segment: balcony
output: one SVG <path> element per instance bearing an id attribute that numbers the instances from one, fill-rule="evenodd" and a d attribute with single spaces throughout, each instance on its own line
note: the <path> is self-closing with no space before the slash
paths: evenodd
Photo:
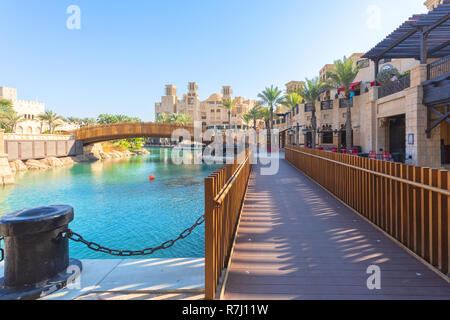
<path id="1" fill-rule="evenodd" d="M 327 100 L 325 101 L 321 101 L 321 110 L 329 110 L 333 109 L 333 100 Z"/>
<path id="2" fill-rule="evenodd" d="M 429 64 L 427 67 L 428 79 L 429 80 L 431 80 L 442 76 L 450 73 L 450 56 L 448 56 Z"/>
<path id="3" fill-rule="evenodd" d="M 306 104 L 305 105 L 305 112 L 311 112 L 313 108 L 312 104 L 308 103 Z"/>
<path id="4" fill-rule="evenodd" d="M 400 92 L 410 87 L 410 83 L 411 83 L 410 79 L 410 75 L 408 74 L 409 75 L 403 77 L 398 80 L 382 86 L 378 88 L 378 98 L 380 99 L 387 96 Z"/>
<path id="5" fill-rule="evenodd" d="M 450 56 L 445 57 L 431 63 L 427 67 L 427 74 L 428 80 L 421 84 L 423 85 L 424 91 L 423 103 L 428 106 L 446 105 L 450 104 Z"/>

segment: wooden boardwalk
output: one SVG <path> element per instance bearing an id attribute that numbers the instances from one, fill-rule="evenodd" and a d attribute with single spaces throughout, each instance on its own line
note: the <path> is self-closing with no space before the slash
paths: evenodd
<path id="1" fill-rule="evenodd" d="M 280 160 L 280 172 L 275 176 L 261 176 L 259 166 L 255 166 L 251 176 L 235 247 L 231 260 L 231 264 L 223 298 L 235 300 L 266 299 L 272 300 L 281 299 L 443 299 L 450 300 L 450 283 L 432 271 L 427 266 L 380 231 L 344 205 L 284 160 Z M 367 286 L 367 268 L 372 265 L 380 266 L 381 272 L 381 290 L 369 290 Z"/>

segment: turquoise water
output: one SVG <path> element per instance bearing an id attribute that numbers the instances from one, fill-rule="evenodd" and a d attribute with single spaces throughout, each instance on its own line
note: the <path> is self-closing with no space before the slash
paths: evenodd
<path id="1" fill-rule="evenodd" d="M 192 225 L 204 212 L 204 178 L 214 171 L 219 166 L 197 165 L 176 165 L 172 163 L 169 149 L 149 149 L 153 155 L 124 159 L 82 164 L 67 168 L 60 168 L 43 171 L 30 171 L 16 175 L 16 185 L 0 188 L 0 216 L 10 212 L 43 205 L 64 204 L 74 206 L 75 218 L 69 227 L 89 241 L 93 241 L 110 248 L 122 250 L 139 250 L 157 246 L 166 241 L 178 237 L 179 233 Z M 163 257 L 167 258 L 184 257 L 202 257 L 204 253 L 204 224 L 195 230 L 188 238 L 178 241 L 176 245 L 169 249 L 160 251 L 149 257 Z M 79 259 L 109 259 L 115 257 L 89 250 L 81 244 L 70 241 L 70 256 Z M 150 174 L 155 175 L 156 180 L 150 183 L 148 179 Z"/>

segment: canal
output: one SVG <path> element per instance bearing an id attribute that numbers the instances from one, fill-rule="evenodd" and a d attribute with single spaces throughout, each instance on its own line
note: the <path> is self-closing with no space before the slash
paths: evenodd
<path id="1" fill-rule="evenodd" d="M 153 155 L 134 157 L 130 159 L 109 160 L 100 162 L 77 164 L 72 167 L 51 169 L 44 171 L 31 171 L 16 174 L 16 185 L 4 187 L 0 191 L 0 216 L 10 212 L 43 205 L 66 204 L 73 206 L 75 210 L 75 219 L 70 225 L 72 230 L 80 234 L 89 241 L 94 241 L 108 248 L 123 250 L 138 250 L 158 246 L 168 240 L 177 238 L 180 232 L 189 227 L 204 213 L 204 178 L 217 169 L 220 165 L 174 165 L 171 160 L 171 149 L 148 149 Z M 168 250 L 162 250 L 149 257 L 159 258 L 204 257 L 204 224 L 195 230 L 188 238 L 180 241 Z M 81 244 L 71 242 L 70 253 L 71 257 L 81 259 L 110 259 L 115 257 L 89 250 Z M 152 182 L 148 180 L 149 175 L 153 175 L 157 178 Z"/>

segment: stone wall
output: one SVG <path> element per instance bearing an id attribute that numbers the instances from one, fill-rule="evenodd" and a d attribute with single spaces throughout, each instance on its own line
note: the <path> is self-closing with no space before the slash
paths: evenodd
<path id="1" fill-rule="evenodd" d="M 5 135 L 4 148 L 5 152 L 8 156 L 8 161 L 22 160 L 37 159 L 41 159 L 49 157 L 63 157 L 79 155 L 83 153 L 83 146 L 81 141 L 76 141 L 73 136 L 47 135 L 28 135 L 9 134 Z"/>
<path id="2" fill-rule="evenodd" d="M 0 186 L 14 183 L 14 178 L 9 164 L 7 155 L 4 152 L 4 130 L 0 128 Z"/>

